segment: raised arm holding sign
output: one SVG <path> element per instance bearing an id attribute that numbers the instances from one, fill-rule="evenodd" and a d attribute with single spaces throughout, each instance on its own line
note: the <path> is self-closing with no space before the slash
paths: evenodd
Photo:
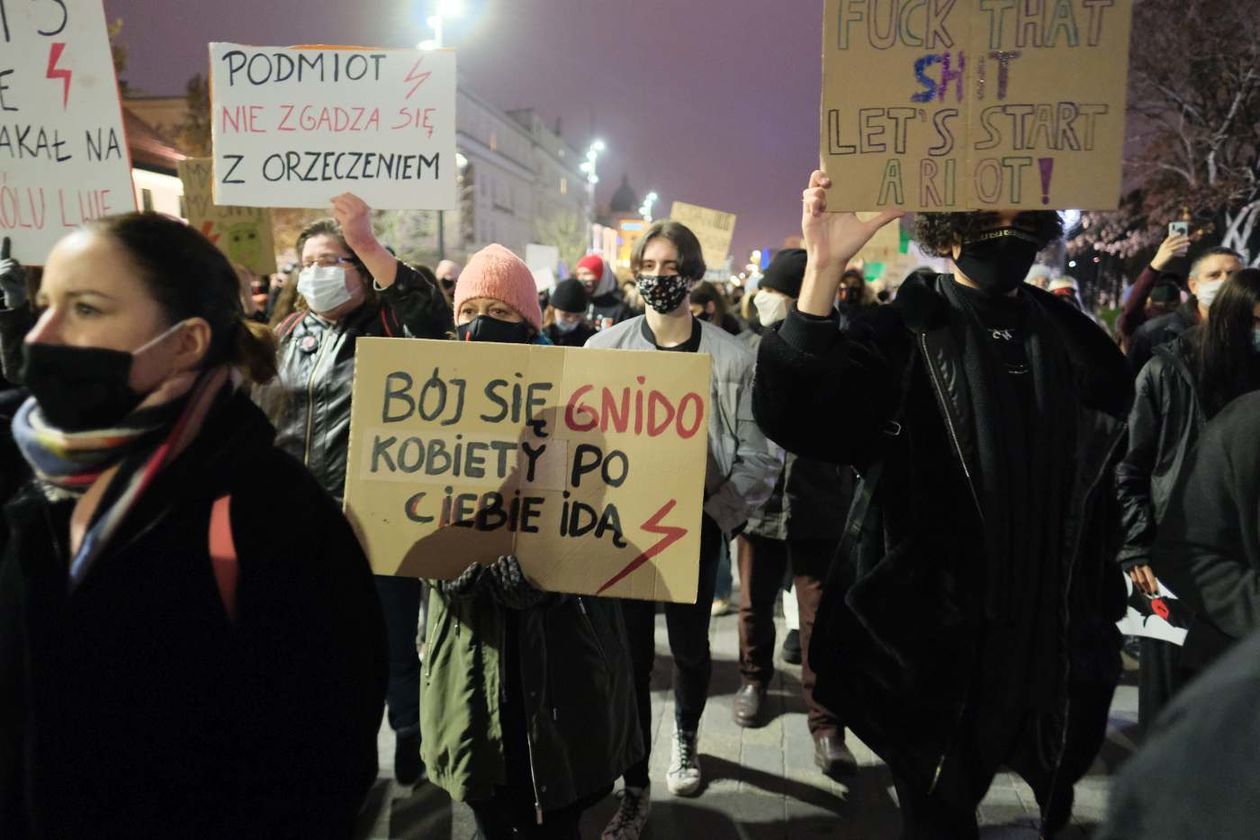
<path id="1" fill-rule="evenodd" d="M 215 197 L 221 205 L 323 207 L 335 195 L 352 191 L 377 209 L 455 209 L 456 203 L 455 126 L 455 52 L 317 46 L 301 47 L 255 47 L 213 42 L 210 47 L 213 140 L 215 152 Z"/>

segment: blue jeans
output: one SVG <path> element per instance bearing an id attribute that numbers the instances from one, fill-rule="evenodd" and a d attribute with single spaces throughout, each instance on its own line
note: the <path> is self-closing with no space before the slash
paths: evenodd
<path id="1" fill-rule="evenodd" d="M 389 677 L 387 693 L 388 718 L 391 728 L 400 736 L 419 735 L 420 663 L 416 641 L 423 584 L 417 579 L 377 575 L 374 580 L 384 615 L 387 631 L 389 663 Z"/>

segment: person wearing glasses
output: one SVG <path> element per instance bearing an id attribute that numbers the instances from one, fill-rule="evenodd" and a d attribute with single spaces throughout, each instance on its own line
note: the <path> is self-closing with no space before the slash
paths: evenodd
<path id="1" fill-rule="evenodd" d="M 370 208 L 357 196 L 347 193 L 333 199 L 333 216 L 308 225 L 298 237 L 299 273 L 297 289 L 301 299 L 295 312 L 275 327 L 279 345 L 277 378 L 254 394 L 277 429 L 276 445 L 306 465 L 329 494 L 340 503 L 344 492 L 356 343 L 359 337 L 393 337 L 446 338 L 453 316 L 443 294 L 423 272 L 398 260 L 372 234 Z M 396 733 L 395 776 L 401 784 L 413 784 L 423 772 L 419 757 L 419 663 L 415 640 L 422 588 L 419 580 L 377 576 L 376 581 L 389 632 L 390 676 L 388 700 L 390 725 Z"/>
<path id="2" fill-rule="evenodd" d="M 1001 765 L 1029 781 L 1041 809 L 1043 838 L 1054 838 L 1072 816 L 1072 784 L 1085 773 L 1104 738 L 1109 705 L 1120 670 L 1120 637 L 1114 623 L 1124 612 L 1125 590 L 1113 564 L 1119 530 L 1118 507 L 1111 489 L 1133 391 L 1124 357 L 1108 336 L 1073 306 L 1023 281 L 1038 252 L 1062 233 L 1057 213 L 1008 210 L 918 214 L 916 237 L 923 249 L 953 260 L 954 273 L 912 277 L 901 286 L 895 301 L 841 326 L 832 309 L 846 265 L 880 227 L 902 216 L 892 209 L 865 223 L 851 212 L 828 212 L 829 177 L 819 170 L 804 191 L 803 236 L 808 256 L 801 294 L 779 330 L 766 333 L 760 346 L 754 393 L 755 416 L 769 437 L 798 455 L 853 466 L 862 477 L 840 553 L 824 590 L 811 646 L 816 698 L 888 763 L 897 790 L 905 838 L 977 838 L 976 809 Z"/>

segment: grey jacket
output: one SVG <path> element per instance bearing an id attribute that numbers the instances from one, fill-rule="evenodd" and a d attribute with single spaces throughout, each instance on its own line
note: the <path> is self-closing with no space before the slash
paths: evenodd
<path id="1" fill-rule="evenodd" d="M 712 373 L 710 385 L 711 407 L 708 426 L 709 453 L 705 481 L 705 512 L 728 534 L 742 526 L 769 498 L 783 466 L 784 451 L 764 436 L 753 417 L 751 404 L 755 357 L 745 342 L 706 322 L 701 322 L 700 352 L 712 358 Z M 602 331 L 588 340 L 587 347 L 606 349 L 652 350 L 656 349 L 643 333 L 642 323 L 646 316 L 638 316 Z"/>

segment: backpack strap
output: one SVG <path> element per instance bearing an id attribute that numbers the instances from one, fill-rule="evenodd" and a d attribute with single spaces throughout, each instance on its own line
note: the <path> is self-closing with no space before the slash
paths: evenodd
<path id="1" fill-rule="evenodd" d="M 235 622 L 237 615 L 237 605 L 236 600 L 239 571 L 239 561 L 232 533 L 230 513 L 231 495 L 221 497 L 214 502 L 211 511 L 208 539 L 212 570 L 222 603 L 229 620 Z"/>
<path id="2" fill-rule="evenodd" d="M 278 324 L 274 331 L 278 340 L 282 340 L 288 337 L 293 331 L 305 315 L 305 311 L 299 310 L 292 313 Z"/>

